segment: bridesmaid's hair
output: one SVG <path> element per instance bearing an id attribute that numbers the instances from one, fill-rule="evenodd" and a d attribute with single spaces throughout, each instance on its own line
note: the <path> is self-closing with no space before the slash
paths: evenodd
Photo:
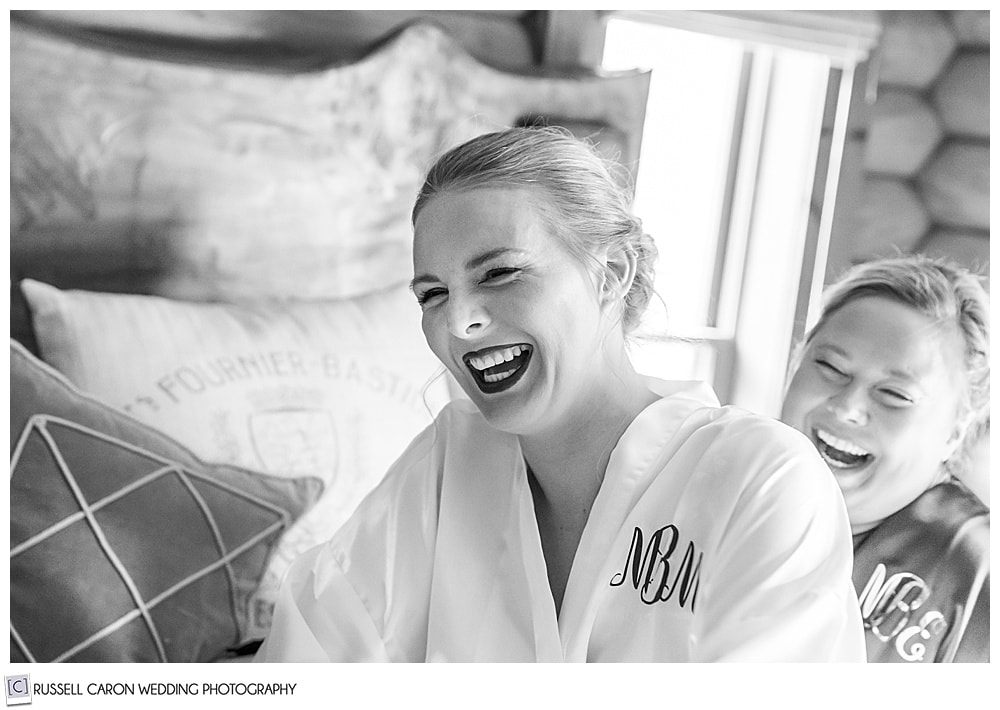
<path id="1" fill-rule="evenodd" d="M 961 471 L 967 463 L 969 450 L 990 428 L 990 341 L 989 296 L 976 274 L 947 260 L 915 254 L 876 260 L 855 265 L 824 291 L 822 314 L 807 335 L 793 360 L 790 372 L 794 373 L 800 363 L 803 349 L 834 313 L 852 301 L 868 296 L 880 296 L 899 302 L 932 319 L 941 326 L 957 328 L 964 341 L 964 359 L 961 364 L 965 383 L 960 416 L 969 420 L 963 440 L 947 465 L 951 472 Z"/>

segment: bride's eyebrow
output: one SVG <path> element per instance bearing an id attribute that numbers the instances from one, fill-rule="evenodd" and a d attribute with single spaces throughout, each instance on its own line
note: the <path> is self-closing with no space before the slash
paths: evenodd
<path id="1" fill-rule="evenodd" d="M 465 265 L 466 270 L 472 270 L 500 256 L 512 255 L 522 255 L 526 253 L 521 250 L 507 247 L 498 247 L 500 248 L 491 249 L 468 260 Z"/>
<path id="2" fill-rule="evenodd" d="M 507 247 L 501 247 L 492 249 L 470 258 L 465 265 L 466 270 L 473 270 L 492 260 L 502 256 L 513 255 L 521 256 L 525 254 L 523 250 Z M 416 276 L 410 281 L 409 288 L 412 291 L 416 285 L 428 282 L 439 282 L 441 280 L 430 274 L 421 274 Z"/>
<path id="3" fill-rule="evenodd" d="M 439 282 L 439 280 L 433 276 L 427 274 L 423 274 L 414 277 L 409 284 L 409 288 L 412 292 L 417 284 L 428 282 Z"/>

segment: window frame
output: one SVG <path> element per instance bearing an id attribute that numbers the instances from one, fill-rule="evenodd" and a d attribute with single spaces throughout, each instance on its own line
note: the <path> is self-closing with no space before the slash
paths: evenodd
<path id="1" fill-rule="evenodd" d="M 608 20 L 615 18 L 726 37 L 742 42 L 744 51 L 733 136 L 712 285 L 712 305 L 708 327 L 678 334 L 697 339 L 714 350 L 715 369 L 712 383 L 721 401 L 775 416 L 779 414 L 786 368 L 793 350 L 818 314 L 837 199 L 839 178 L 856 73 L 877 42 L 880 31 L 876 15 L 869 11 L 600 11 L 603 38 Z M 781 277 L 787 281 L 783 291 L 793 301 L 790 308 L 773 289 L 761 289 L 769 249 L 774 249 L 776 236 L 763 225 L 769 213 L 774 221 L 781 189 L 771 170 L 780 158 L 780 146 L 772 128 L 783 119 L 775 104 L 790 91 L 786 64 L 790 48 L 816 61 L 817 86 L 804 119 L 811 123 L 807 164 L 798 167 L 807 198 L 797 204 L 799 212 L 782 231 L 782 246 L 796 254 Z M 588 42 L 591 53 L 595 46 L 592 33 Z"/>

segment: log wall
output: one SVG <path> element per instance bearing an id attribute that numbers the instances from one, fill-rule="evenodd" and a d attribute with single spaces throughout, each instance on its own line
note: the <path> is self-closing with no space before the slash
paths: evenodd
<path id="1" fill-rule="evenodd" d="M 877 77 L 877 83 L 868 86 L 863 75 L 858 83 L 849 122 L 849 135 L 827 270 L 828 282 L 852 264 L 887 254 L 919 252 L 948 257 L 989 277 L 989 11 L 882 11 L 884 30 L 879 50 L 867 67 L 868 81 Z"/>

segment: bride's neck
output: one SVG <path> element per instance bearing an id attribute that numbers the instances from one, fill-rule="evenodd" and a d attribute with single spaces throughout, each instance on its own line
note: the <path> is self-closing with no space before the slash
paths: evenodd
<path id="1" fill-rule="evenodd" d="M 627 376 L 602 388 L 592 388 L 564 420 L 547 431 L 520 437 L 522 451 L 540 490 L 549 500 L 593 500 L 599 490 L 612 451 L 625 431 L 640 412 L 659 397 L 647 388 L 644 378 L 630 370 Z"/>

